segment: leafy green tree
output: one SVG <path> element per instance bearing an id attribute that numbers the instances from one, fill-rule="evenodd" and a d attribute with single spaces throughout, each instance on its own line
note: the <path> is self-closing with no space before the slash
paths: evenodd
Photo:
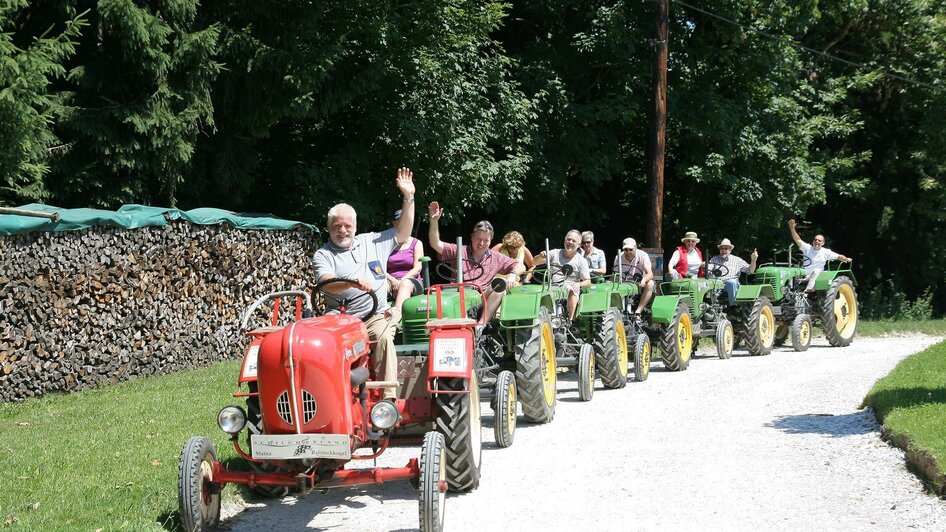
<path id="1" fill-rule="evenodd" d="M 72 14 L 81 9 L 90 10 L 88 31 L 82 33 L 77 52 L 68 65 L 70 75 L 62 88 L 73 92 L 70 111 L 56 126 L 56 134 L 69 143 L 58 158 L 48 181 L 54 199 L 62 205 L 115 207 L 126 202 L 136 202 L 175 205 L 178 190 L 189 169 L 199 134 L 212 134 L 214 126 L 210 87 L 221 67 L 215 56 L 218 34 L 217 26 L 198 18 L 198 2 L 194 0 L 165 0 L 154 2 L 123 0 L 64 0 L 50 4 L 39 4 L 26 8 L 37 14 Z"/>
<path id="2" fill-rule="evenodd" d="M 0 125 L 0 204 L 11 205 L 40 201 L 49 196 L 44 180 L 49 171 L 50 153 L 64 148 L 54 130 L 55 123 L 67 114 L 66 107 L 69 95 L 52 86 L 54 80 L 63 78 L 66 74 L 64 62 L 75 53 L 75 43 L 86 21 L 80 16 L 47 25 L 42 32 L 32 32 L 22 16 L 27 0 L 6 1 L 0 8 Z"/>

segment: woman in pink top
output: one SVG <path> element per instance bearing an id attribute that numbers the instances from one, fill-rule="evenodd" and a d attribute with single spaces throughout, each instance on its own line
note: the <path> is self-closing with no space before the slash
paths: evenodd
<path id="1" fill-rule="evenodd" d="M 423 245 L 418 239 L 411 237 L 408 241 L 401 245 L 389 256 L 386 275 L 391 293 L 396 294 L 394 308 L 399 316 L 404 301 L 414 293 L 414 283 L 409 279 L 417 279 L 422 267 L 420 260 L 424 253 Z M 401 210 L 395 211 L 394 224 L 400 218 Z"/>

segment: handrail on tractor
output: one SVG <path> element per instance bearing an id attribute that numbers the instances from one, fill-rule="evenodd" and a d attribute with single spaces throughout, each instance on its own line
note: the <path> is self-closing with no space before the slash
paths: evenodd
<path id="1" fill-rule="evenodd" d="M 291 290 L 293 291 L 283 291 L 273 292 L 262 296 L 252 303 L 245 312 L 241 320 L 239 332 L 246 331 L 247 324 L 250 318 L 259 307 L 270 300 L 276 299 L 273 310 L 272 323 L 274 327 L 278 322 L 279 302 L 279 298 L 293 296 L 297 297 L 296 306 L 296 320 L 301 319 L 303 314 L 301 306 L 302 301 L 306 305 L 305 309 L 312 313 L 313 307 L 311 297 L 307 292 Z"/>

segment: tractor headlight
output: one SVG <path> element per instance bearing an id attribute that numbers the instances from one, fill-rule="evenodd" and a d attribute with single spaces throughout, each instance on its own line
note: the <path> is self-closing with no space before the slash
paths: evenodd
<path id="1" fill-rule="evenodd" d="M 246 424 L 246 413 L 240 406 L 230 405 L 223 408 L 218 414 L 218 424 L 221 430 L 229 434 L 237 434 L 243 429 Z"/>
<path id="2" fill-rule="evenodd" d="M 378 429 L 385 430 L 392 428 L 398 421 L 400 417 L 398 409 L 391 401 L 381 401 L 373 406 L 371 410 L 370 416 L 372 424 Z"/>
<path id="3" fill-rule="evenodd" d="M 562 328 L 563 324 L 563 320 L 559 317 L 556 316 L 551 319 L 551 325 L 553 329 L 558 329 Z"/>

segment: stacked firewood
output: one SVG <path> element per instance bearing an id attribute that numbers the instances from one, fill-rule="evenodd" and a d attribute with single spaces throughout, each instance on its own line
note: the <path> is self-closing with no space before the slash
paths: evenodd
<path id="1" fill-rule="evenodd" d="M 242 356 L 245 342 L 238 333 L 240 314 L 258 297 L 270 291 L 311 288 L 311 258 L 318 245 L 318 234 L 306 228 L 287 231 L 241 230 L 225 225 L 196 225 L 180 221 L 166 226 L 127 230 L 101 226 L 79 231 L 0 236 L 0 402 L 18 401 L 50 392 L 69 391 L 177 370 Z"/>

